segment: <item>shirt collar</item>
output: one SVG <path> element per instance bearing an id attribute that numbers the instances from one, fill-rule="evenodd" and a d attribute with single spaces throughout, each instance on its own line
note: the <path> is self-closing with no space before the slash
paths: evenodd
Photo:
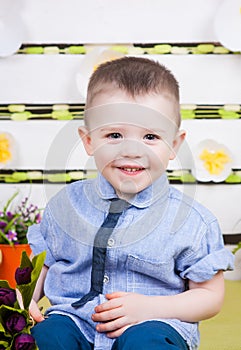
<path id="1" fill-rule="evenodd" d="M 138 208 L 145 208 L 156 202 L 157 200 L 161 200 L 161 202 L 167 199 L 168 196 L 169 186 L 168 180 L 166 174 L 164 174 L 159 178 L 152 184 L 148 187 L 142 191 L 136 194 L 129 202 L 132 205 Z M 94 181 L 96 191 L 99 197 L 100 197 L 104 200 L 109 200 L 114 198 L 118 198 L 112 185 L 99 173 L 97 177 Z"/>

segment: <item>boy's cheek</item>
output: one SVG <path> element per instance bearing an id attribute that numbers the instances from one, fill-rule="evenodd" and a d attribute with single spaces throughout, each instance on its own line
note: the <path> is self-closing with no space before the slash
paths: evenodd
<path id="1" fill-rule="evenodd" d="M 120 145 L 111 145 L 107 143 L 100 143 L 98 144 L 94 144 L 93 147 L 93 156 L 96 158 L 101 158 L 102 160 L 106 159 L 106 161 L 110 161 L 111 159 L 115 159 L 119 156 L 121 148 Z"/>
<path id="2" fill-rule="evenodd" d="M 111 155 L 106 153 L 108 152 L 99 153 L 101 152 L 95 152 L 99 154 L 97 155 L 96 153 L 94 156 L 96 165 L 99 171 L 102 172 L 109 166 L 115 158 L 115 156 L 109 156 Z"/>

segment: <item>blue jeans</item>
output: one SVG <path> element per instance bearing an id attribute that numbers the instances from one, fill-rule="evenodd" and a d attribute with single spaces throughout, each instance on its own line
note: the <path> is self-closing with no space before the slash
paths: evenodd
<path id="1" fill-rule="evenodd" d="M 162 350 L 166 349 L 171 350 L 188 350 L 188 347 L 185 341 L 180 335 L 180 334 L 167 324 L 157 321 L 150 321 L 135 325 L 127 329 L 120 337 L 116 339 L 112 347 L 112 350 L 131 350 L 135 349 L 142 350 Z M 40 350 L 91 350 L 94 348 L 93 344 L 89 343 L 74 322 L 67 316 L 54 314 L 42 322 L 37 324 L 32 330 L 32 334 L 35 338 L 38 346 Z"/>

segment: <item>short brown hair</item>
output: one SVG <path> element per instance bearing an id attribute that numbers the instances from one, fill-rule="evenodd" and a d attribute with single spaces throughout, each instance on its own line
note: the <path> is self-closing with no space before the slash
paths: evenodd
<path id="1" fill-rule="evenodd" d="M 177 115 L 176 117 L 179 125 L 180 114 L 179 105 L 179 85 L 173 74 L 164 66 L 158 62 L 150 59 L 139 57 L 124 57 L 122 58 L 106 62 L 100 65 L 92 75 L 89 82 L 88 89 L 86 108 L 89 108 L 95 97 L 98 94 L 106 91 L 110 86 L 124 91 L 132 97 L 153 93 L 160 94 L 165 94 L 172 98 L 177 105 Z"/>

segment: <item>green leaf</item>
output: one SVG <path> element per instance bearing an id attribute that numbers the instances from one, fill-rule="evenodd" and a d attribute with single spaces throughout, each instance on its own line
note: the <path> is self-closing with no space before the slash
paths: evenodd
<path id="1" fill-rule="evenodd" d="M 2 230 L 0 230 L 0 243 L 2 244 L 6 244 L 13 245 L 13 242 L 9 240 L 5 234 L 5 233 L 2 232 Z"/>
<path id="2" fill-rule="evenodd" d="M 17 288 L 20 292 L 22 296 L 24 308 L 28 310 L 33 295 L 36 284 L 45 261 L 46 253 L 45 251 L 35 256 L 32 261 L 32 263 L 25 251 L 22 254 L 21 264 L 20 267 L 22 268 L 30 266 L 34 267 L 33 268 L 33 270 L 31 274 L 31 281 L 29 284 L 17 285 Z"/>
<path id="3" fill-rule="evenodd" d="M 0 288 L 7 288 L 12 289 L 9 285 L 8 281 L 4 280 L 0 280 Z"/>
<path id="4" fill-rule="evenodd" d="M 232 252 L 233 252 L 234 255 L 239 249 L 240 251 L 241 248 L 241 242 L 239 242 L 235 248 L 234 248 Z"/>
<path id="5" fill-rule="evenodd" d="M 14 193 L 9 199 L 4 207 L 3 211 L 5 214 L 8 209 L 10 205 L 14 199 L 19 193 L 19 191 L 18 191 Z"/>
<path id="6" fill-rule="evenodd" d="M 0 340 L 0 348 L 2 348 L 8 350 L 10 349 L 9 344 L 10 346 L 9 342 L 8 342 L 4 340 Z M 0 336 L 2 339 L 1 331 L 0 329 Z"/>
<path id="7" fill-rule="evenodd" d="M 22 254 L 20 266 L 20 268 L 30 267 L 33 268 L 33 265 L 26 252 L 27 251 L 23 251 Z"/>
<path id="8" fill-rule="evenodd" d="M 14 223 L 19 216 L 20 216 L 19 214 L 15 214 L 14 216 L 4 229 L 4 233 L 7 233 L 9 229 L 13 229 L 15 227 Z M 10 243 L 8 244 L 14 243 L 10 241 L 9 241 Z"/>

